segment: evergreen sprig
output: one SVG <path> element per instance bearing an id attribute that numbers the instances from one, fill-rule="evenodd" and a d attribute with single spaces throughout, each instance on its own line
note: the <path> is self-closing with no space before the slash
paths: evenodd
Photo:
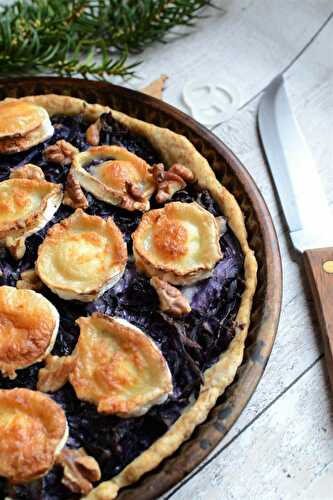
<path id="1" fill-rule="evenodd" d="M 92 76 L 101 79 L 116 75 L 127 77 L 134 74 L 137 63 L 128 63 L 128 54 L 141 52 L 146 46 L 155 41 L 165 42 L 166 34 L 175 27 L 183 26 L 192 26 L 200 15 L 199 11 L 203 7 L 211 4 L 209 0 L 52 0 L 16 0 L 11 6 L 0 7 L 0 77 L 5 77 L 22 74 L 48 74 Z"/>

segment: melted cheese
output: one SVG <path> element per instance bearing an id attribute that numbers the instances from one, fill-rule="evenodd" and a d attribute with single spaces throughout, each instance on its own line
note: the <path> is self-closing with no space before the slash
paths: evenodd
<path id="1" fill-rule="evenodd" d="M 54 132 L 48 113 L 44 108 L 30 103 L 18 100 L 8 100 L 0 103 L 0 153 L 16 153 L 30 148 L 44 141 L 52 136 Z"/>
<path id="2" fill-rule="evenodd" d="M 41 280 L 55 293 L 61 297 L 69 300 L 76 299 L 83 301 L 92 301 L 115 284 L 123 274 L 127 259 L 127 249 L 121 233 L 111 218 L 105 220 L 100 217 L 87 215 L 79 208 L 72 216 L 51 228 L 39 249 L 36 270 Z"/>
<path id="3" fill-rule="evenodd" d="M 174 284 L 190 284 L 208 277 L 215 265 L 222 257 L 219 242 L 219 227 L 214 217 L 206 210 L 196 203 L 189 203 L 174 202 L 167 204 L 164 208 L 153 210 L 144 215 L 137 229 L 132 236 L 135 260 L 138 267 L 150 276 L 157 276 Z"/>
<path id="4" fill-rule="evenodd" d="M 151 339 L 138 328 L 124 320 L 95 313 L 90 317 L 77 320 L 80 327 L 80 336 L 74 352 L 76 359 L 75 367 L 69 378 L 74 388 L 78 398 L 94 403 L 99 412 L 126 417 L 143 415 L 153 405 L 163 403 L 172 391 L 172 378 L 167 364 L 162 354 Z"/>
<path id="5" fill-rule="evenodd" d="M 134 154 L 119 146 L 100 146 L 90 148 L 90 149 L 75 156 L 73 163 L 73 171 L 76 178 L 83 188 L 90 192 L 97 198 L 109 203 L 116 205 L 122 205 L 127 198 L 131 196 L 128 192 L 126 184 L 129 183 L 139 190 L 142 195 L 142 200 L 133 199 L 131 204 L 125 203 L 128 210 L 149 210 L 149 199 L 155 190 L 155 186 L 149 165 L 145 161 Z M 108 160 L 97 165 L 93 165 L 87 171 L 86 169 L 93 160 Z"/>
<path id="6" fill-rule="evenodd" d="M 10 222 L 26 218 L 33 213 L 40 207 L 43 197 L 47 192 L 45 188 L 48 185 L 32 182 L 27 181 L 29 180 L 18 181 L 8 180 L 0 183 L 0 223 L 6 222 Z"/>
<path id="7" fill-rule="evenodd" d="M 0 369 L 3 375 L 12 378 L 16 378 L 16 370 L 24 368 L 44 359 L 52 349 L 56 339 L 59 323 L 59 315 L 55 307 L 42 295 L 31 290 L 17 289 L 13 287 L 1 286 L 0 289 Z"/>
<path id="8" fill-rule="evenodd" d="M 7 478 L 13 483 L 21 483 L 33 480 L 47 473 L 52 467 L 56 457 L 64 446 L 68 436 L 68 429 L 65 414 L 61 407 L 47 396 L 39 392 L 26 389 L 17 389 L 5 390 L 1 389 L 0 394 L 0 475 Z"/>
<path id="9" fill-rule="evenodd" d="M 19 178 L 14 178 L 0 182 L 0 240 L 10 237 L 27 237 L 42 228 L 53 216 L 60 205 L 62 198 L 62 192 L 61 185 L 50 183 L 44 180 L 40 180 Z"/>
<path id="10" fill-rule="evenodd" d="M 6 101 L 4 102 L 0 102 L 0 138 L 17 135 L 22 136 L 30 132 L 41 125 L 44 115 L 44 109 L 33 104 L 21 101 Z"/>

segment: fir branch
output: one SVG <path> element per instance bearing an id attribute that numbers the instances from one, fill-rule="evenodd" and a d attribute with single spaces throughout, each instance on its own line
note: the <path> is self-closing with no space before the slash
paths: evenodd
<path id="1" fill-rule="evenodd" d="M 93 76 L 101 79 L 116 75 L 127 77 L 134 74 L 137 63 L 129 64 L 127 59 L 129 53 L 138 53 L 154 41 L 164 41 L 166 34 L 175 27 L 184 26 L 193 26 L 199 16 L 199 9 L 210 4 L 209 0 L 75 0 L 17 0 L 11 5 L 0 8 L 0 77 L 22 74 L 48 74 Z"/>

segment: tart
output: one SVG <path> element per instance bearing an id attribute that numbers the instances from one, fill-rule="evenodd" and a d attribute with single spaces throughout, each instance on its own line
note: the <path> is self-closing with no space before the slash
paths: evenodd
<path id="1" fill-rule="evenodd" d="M 3 376 L 7 376 L 13 379 L 16 378 L 16 370 L 26 368 L 34 364 L 43 360 L 50 352 L 53 348 L 58 331 L 59 323 L 59 313 L 52 303 L 39 293 L 32 290 L 18 289 L 6 286 L 0 286 L 0 370 Z"/>
<path id="2" fill-rule="evenodd" d="M 218 398 L 232 381 L 242 360 L 256 284 L 257 261 L 248 244 L 243 214 L 235 199 L 217 179 L 207 161 L 186 138 L 168 129 L 138 120 L 110 108 L 67 96 L 48 95 L 5 100 L 4 103 L 26 103 L 43 108 L 48 115 L 54 130 L 53 136 L 27 150 L 0 154 L 0 180 L 4 182 L 24 180 L 49 182 L 63 186 L 67 197 L 45 227 L 26 237 L 26 253 L 15 262 L 6 247 L 0 249 L 0 285 L 22 288 L 33 286 L 57 309 L 60 317 L 59 331 L 53 348 L 44 361 L 19 370 L 15 380 L 0 375 L 0 388 L 7 392 L 20 386 L 39 394 L 36 389 L 46 391 L 68 416 L 69 437 L 67 446 L 52 469 L 32 484 L 16 485 L 0 480 L 0 493 L 13 499 L 23 497 L 32 498 L 37 487 L 39 496 L 46 500 L 78 498 L 83 495 L 91 500 L 109 500 L 117 496 L 119 489 L 135 482 L 177 449 L 206 418 Z M 27 167 L 13 176 L 14 171 L 28 164 L 38 168 Z"/>

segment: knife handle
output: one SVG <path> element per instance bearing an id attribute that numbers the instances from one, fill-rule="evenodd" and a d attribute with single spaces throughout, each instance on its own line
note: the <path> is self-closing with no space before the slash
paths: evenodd
<path id="1" fill-rule="evenodd" d="M 333 248 L 312 249 L 304 252 L 305 270 L 309 280 L 322 335 L 324 342 L 324 347 L 325 355 L 329 377 L 332 389 L 333 389 Z"/>

